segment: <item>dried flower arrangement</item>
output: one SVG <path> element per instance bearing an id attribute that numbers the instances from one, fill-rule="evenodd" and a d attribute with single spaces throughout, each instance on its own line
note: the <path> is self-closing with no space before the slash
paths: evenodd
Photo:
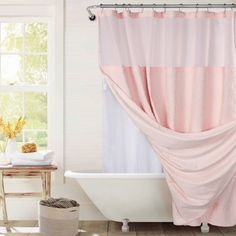
<path id="1" fill-rule="evenodd" d="M 1 116 L 0 118 L 0 131 L 1 131 L 5 138 L 10 139 L 15 139 L 18 134 L 20 134 L 26 122 L 25 118 L 21 117 L 15 122 L 5 122 Z"/>

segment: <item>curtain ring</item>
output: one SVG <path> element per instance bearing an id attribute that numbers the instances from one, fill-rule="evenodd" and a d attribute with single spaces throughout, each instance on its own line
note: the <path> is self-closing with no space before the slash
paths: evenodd
<path id="1" fill-rule="evenodd" d="M 131 8 L 131 4 L 129 2 L 128 7 L 129 11 Z"/>
<path id="2" fill-rule="evenodd" d="M 211 12 L 209 10 L 209 7 L 213 4 L 209 3 L 208 2 L 207 12 Z"/>
<path id="3" fill-rule="evenodd" d="M 102 15 L 104 9 L 103 7 L 103 4 L 100 4 L 101 12 Z"/>
<path id="4" fill-rule="evenodd" d="M 199 4 L 197 2 L 196 5 L 196 9 L 195 16 L 197 16 L 199 8 Z"/>
<path id="5" fill-rule="evenodd" d="M 123 2 L 122 7 L 122 8 L 124 12 L 126 8 L 126 4 L 124 3 Z"/>
<path id="6" fill-rule="evenodd" d="M 226 3 L 224 3 L 224 14 L 226 14 Z"/>
<path id="7" fill-rule="evenodd" d="M 168 4 L 165 3 L 163 4 L 164 12 L 165 13 L 166 13 L 166 9 L 167 11 L 166 6 Z"/>
<path id="8" fill-rule="evenodd" d="M 235 3 L 232 3 L 231 6 L 231 10 L 234 11 Z"/>
<path id="9" fill-rule="evenodd" d="M 200 4 L 196 3 L 196 15 L 198 13 L 199 9 L 199 5 Z"/>
<path id="10" fill-rule="evenodd" d="M 142 14 L 144 11 L 143 3 L 140 4 L 141 12 Z"/>
<path id="11" fill-rule="evenodd" d="M 183 3 L 178 4 L 180 5 L 179 8 L 179 13 L 181 10 L 182 5 L 183 7 Z"/>
<path id="12" fill-rule="evenodd" d="M 156 4 L 154 2 L 152 9 L 154 13 L 156 12 L 155 9 Z"/>
<path id="13" fill-rule="evenodd" d="M 115 7 L 116 12 L 117 10 L 117 8 L 118 4 L 116 2 L 114 9 Z"/>
<path id="14" fill-rule="evenodd" d="M 129 2 L 128 7 L 128 9 L 131 13 L 131 4 Z"/>

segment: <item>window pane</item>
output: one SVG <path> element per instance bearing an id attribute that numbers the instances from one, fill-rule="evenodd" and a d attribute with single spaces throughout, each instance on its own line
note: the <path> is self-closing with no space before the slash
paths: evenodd
<path id="1" fill-rule="evenodd" d="M 23 47 L 23 24 L 19 23 L 1 23 L 1 51 L 4 52 L 21 52 Z"/>
<path id="2" fill-rule="evenodd" d="M 2 53 L 0 57 L 1 72 L 0 83 L 4 85 L 17 85 L 22 84 L 35 85 L 46 84 L 47 82 L 48 67 L 47 54 L 48 27 L 47 23 L 32 23 L 28 24 L 18 23 L 0 23 L 0 49 Z M 26 116 L 26 125 L 23 134 L 17 136 L 18 147 L 20 147 L 23 142 L 32 141 L 36 142 L 40 150 L 47 148 L 47 93 L 33 92 L 17 92 L 13 93 L 5 92 L 0 94 L 0 115 L 6 120 L 15 120 L 22 116 Z M 0 134 L 0 153 L 6 144 L 4 139 Z"/>
<path id="3" fill-rule="evenodd" d="M 25 59 L 25 83 L 32 84 L 45 84 L 47 80 L 47 56 L 26 56 Z"/>
<path id="4" fill-rule="evenodd" d="M 45 131 L 24 131 L 25 138 L 25 142 L 33 142 L 37 144 L 38 150 L 47 149 L 47 132 Z"/>
<path id="5" fill-rule="evenodd" d="M 46 93 L 35 93 L 31 92 L 33 93 L 25 93 L 25 108 L 26 124 L 26 128 L 29 129 L 47 129 L 47 97 Z"/>
<path id="6" fill-rule="evenodd" d="M 0 93 L 0 116 L 7 120 L 12 120 L 17 119 L 23 115 L 23 94 L 21 93 Z"/>
<path id="7" fill-rule="evenodd" d="M 2 84 L 8 84 L 6 85 L 13 84 L 18 84 L 22 82 L 23 81 L 22 68 L 23 60 L 22 62 L 22 57 L 18 55 L 2 55 L 1 58 L 1 79 Z"/>
<path id="8" fill-rule="evenodd" d="M 19 151 L 21 151 L 21 147 L 23 143 L 23 134 L 22 136 L 23 130 L 20 135 L 19 133 L 16 138 L 17 143 L 17 147 Z"/>
<path id="9" fill-rule="evenodd" d="M 32 23 L 30 24 L 26 24 L 25 27 L 25 46 L 26 52 L 47 52 L 47 40 L 48 36 L 47 23 Z"/>
<path id="10" fill-rule="evenodd" d="M 1 93 L 0 96 L 0 108 L 1 106 L 0 112 L 0 116 L 4 118 L 5 122 L 11 121 L 12 122 L 17 120 L 18 118 L 23 116 L 23 93 Z M 5 144 L 6 141 L 2 134 L 0 134 L 0 153 L 5 148 L 6 142 Z M 16 141 L 20 143 L 18 143 L 18 148 L 19 148 L 22 142 L 22 134 L 19 134 L 18 136 L 17 134 Z"/>

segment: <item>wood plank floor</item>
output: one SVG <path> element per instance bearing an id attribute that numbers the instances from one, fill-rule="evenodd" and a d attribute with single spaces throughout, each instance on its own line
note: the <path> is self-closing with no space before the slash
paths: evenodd
<path id="1" fill-rule="evenodd" d="M 126 233 L 121 233 L 121 223 L 110 221 L 81 221 L 79 225 L 79 232 L 80 236 L 198 236 L 203 235 L 200 230 L 200 227 L 195 227 L 175 226 L 171 223 L 130 223 L 130 232 Z M 6 233 L 5 228 L 0 223 L 0 235 L 13 236 L 27 236 L 40 235 L 38 232 L 38 225 L 36 221 L 12 221 L 10 225 L 11 227 L 11 233 Z M 236 226 L 227 228 L 210 226 L 210 232 L 204 235 L 209 236 L 236 236 Z"/>

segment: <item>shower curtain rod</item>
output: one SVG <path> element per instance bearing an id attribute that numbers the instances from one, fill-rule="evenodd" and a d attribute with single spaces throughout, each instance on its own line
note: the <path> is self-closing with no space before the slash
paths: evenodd
<path id="1" fill-rule="evenodd" d="M 91 9 L 95 9 L 100 8 L 102 9 L 107 8 L 149 8 L 155 9 L 153 8 L 236 8 L 236 4 L 232 3 L 233 4 L 210 4 L 212 3 L 206 4 L 181 4 L 183 3 L 177 4 L 157 4 L 153 3 L 155 4 L 107 4 L 93 5 L 89 6 L 86 8 L 89 15 L 89 19 L 92 21 L 93 21 L 97 18 L 96 17 L 94 13 L 92 13 Z"/>

